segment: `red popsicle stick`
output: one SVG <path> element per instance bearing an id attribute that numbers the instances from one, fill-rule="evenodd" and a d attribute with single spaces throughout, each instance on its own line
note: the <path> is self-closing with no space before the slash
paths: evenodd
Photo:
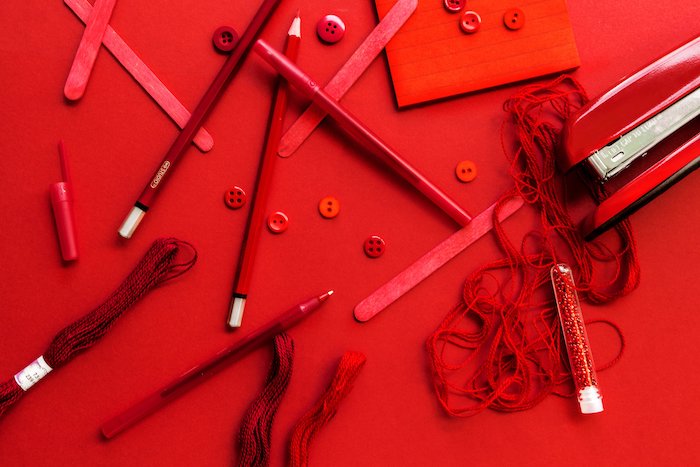
<path id="1" fill-rule="evenodd" d="M 493 220 L 494 204 L 480 214 L 472 218 L 471 222 L 439 244 L 406 269 L 393 278 L 355 306 L 354 315 L 358 321 L 367 321 L 376 315 L 410 290 L 493 228 Z M 523 199 L 515 198 L 507 202 L 500 213 L 499 219 L 503 221 L 523 206 Z"/>
<path id="2" fill-rule="evenodd" d="M 399 0 L 368 36 L 348 60 L 323 89 L 329 95 L 339 101 L 381 52 L 389 41 L 414 12 L 418 4 L 418 0 Z M 280 143 L 278 153 L 282 157 L 289 157 L 295 152 L 321 122 L 327 114 L 315 104 L 311 104 L 307 109 L 293 124 L 283 136 Z"/>
<path id="3" fill-rule="evenodd" d="M 116 0 L 95 0 L 92 12 L 89 17 L 64 88 L 64 93 L 65 97 L 71 100 L 77 100 L 81 98 L 85 91 L 89 77 L 93 67 L 116 2 Z"/>
<path id="4" fill-rule="evenodd" d="M 102 42 L 105 46 L 119 62 L 182 130 L 190 117 L 190 113 L 167 88 L 159 79 L 111 27 L 107 26 Z M 86 23 L 93 8 L 87 0 L 64 0 L 65 3 L 83 23 Z M 200 128 L 193 141 L 200 150 L 207 152 L 213 148 L 213 138 L 204 128 Z"/>

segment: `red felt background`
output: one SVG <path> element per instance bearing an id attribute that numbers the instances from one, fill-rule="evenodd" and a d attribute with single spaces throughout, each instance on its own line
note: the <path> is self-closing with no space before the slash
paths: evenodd
<path id="1" fill-rule="evenodd" d="M 99 424 L 188 367 L 307 296 L 332 288 L 338 292 L 319 313 L 290 332 L 296 343 L 295 373 L 273 428 L 273 465 L 283 464 L 290 428 L 325 388 L 343 351 L 362 350 L 369 358 L 353 392 L 311 446 L 311 465 L 686 465 L 698 462 L 700 377 L 696 371 L 700 329 L 696 291 L 700 260 L 698 174 L 692 175 L 633 216 L 643 275 L 638 291 L 606 307 L 584 307 L 587 318 L 608 317 L 621 325 L 628 342 L 623 361 L 600 375 L 606 410 L 601 416 L 580 416 L 574 401 L 551 397 L 530 411 L 506 415 L 489 411 L 471 419 L 450 419 L 441 412 L 432 391 L 423 342 L 458 298 L 461 282 L 478 265 L 499 256 L 492 237 L 484 238 L 372 321 L 361 325 L 352 320 L 353 305 L 455 230 L 453 222 L 325 123 L 293 158 L 278 161 L 269 208 L 287 212 L 291 226 L 284 235 L 263 234 L 243 329 L 232 334 L 223 328 L 246 212 L 226 209 L 222 193 L 233 184 L 252 189 L 269 107 L 272 73 L 259 59 L 251 57 L 206 123 L 216 143 L 208 155 L 191 148 L 133 239 L 121 242 L 115 231 L 177 132 L 174 125 L 104 48 L 100 53 L 84 99 L 72 106 L 64 101 L 61 90 L 84 27 L 61 1 L 0 2 L 0 115 L 2 195 L 0 199 L 0 378 L 7 379 L 43 352 L 55 332 L 96 306 L 119 284 L 157 236 L 175 236 L 194 243 L 201 256 L 193 271 L 153 292 L 131 310 L 96 347 L 45 379 L 0 421 L 0 465 L 228 465 L 237 459 L 236 435 L 242 415 L 264 383 L 271 351 L 259 351 L 108 444 L 98 437 Z M 347 95 L 343 103 L 473 214 L 483 210 L 511 185 L 500 143 L 501 104 L 516 88 L 508 87 L 397 112 L 385 61 L 378 59 Z M 243 31 L 258 2 L 197 0 L 120 0 L 110 23 L 187 106 L 192 109 L 224 59 L 211 49 L 210 34 L 223 23 Z M 571 0 L 569 7 L 582 65 L 575 74 L 592 96 L 698 32 L 699 3 L 685 0 L 600 2 Z M 293 14 L 301 6 L 304 36 L 299 63 L 320 82 L 327 81 L 377 23 L 370 0 L 285 0 L 263 35 L 279 48 Z M 55 144 L 62 137 L 72 156 L 81 259 L 66 267 L 60 262 L 46 187 L 60 178 Z M 323 46 L 314 35 L 315 22 L 328 11 L 342 16 L 349 28 L 346 37 L 335 46 Z M 382 258 L 372 261 L 362 253 L 362 241 L 370 234 L 381 234 L 390 246 Z M 614 354 L 617 341 L 603 329 L 593 329 L 591 338 L 600 361 Z M 467 185 L 457 182 L 452 169 L 463 158 L 478 163 L 479 179 Z M 319 217 L 315 205 L 326 194 L 340 199 L 342 213 L 332 221 Z M 532 227 L 533 214 L 522 211 L 507 223 L 515 234 Z M 294 98 L 291 114 L 298 114 L 301 102 Z"/>

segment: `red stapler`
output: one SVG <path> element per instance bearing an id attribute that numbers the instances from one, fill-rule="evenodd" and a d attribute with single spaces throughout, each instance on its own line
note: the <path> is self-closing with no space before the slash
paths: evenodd
<path id="1" fill-rule="evenodd" d="M 567 121 L 562 137 L 563 151 L 559 152 L 559 165 L 566 172 L 576 168 L 581 169 L 587 179 L 605 184 L 606 192 L 611 192 L 581 224 L 582 233 L 589 240 L 594 238 L 650 201 L 700 165 L 700 35 L 625 79 L 600 97 L 589 102 Z"/>

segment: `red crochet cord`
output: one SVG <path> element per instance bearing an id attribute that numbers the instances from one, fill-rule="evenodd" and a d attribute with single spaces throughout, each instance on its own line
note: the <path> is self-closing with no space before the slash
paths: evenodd
<path id="1" fill-rule="evenodd" d="M 309 460 L 309 445 L 315 436 L 336 414 L 339 404 L 352 390 L 353 384 L 366 362 L 366 358 L 364 354 L 357 352 L 346 352 L 342 357 L 334 377 L 328 389 L 312 408 L 302 417 L 293 430 L 290 445 L 290 455 L 289 466 L 294 467 L 307 467 Z"/>
<path id="2" fill-rule="evenodd" d="M 510 118 L 501 129 L 505 154 L 511 154 L 511 172 L 516 184 L 515 190 L 502 197 L 494 213 L 494 230 L 499 245 L 507 257 L 481 267 L 469 276 L 465 282 L 460 303 L 451 310 L 427 341 L 434 386 L 439 403 L 448 414 L 462 417 L 476 415 L 487 408 L 507 412 L 524 410 L 534 406 L 550 393 L 563 396 L 572 396 L 571 379 L 549 276 L 551 266 L 562 261 L 573 266 L 580 296 L 591 303 L 607 303 L 634 290 L 639 284 L 639 267 L 635 241 L 629 221 L 625 220 L 611 232 L 590 243 L 584 241 L 568 212 L 565 202 L 565 181 L 557 174 L 554 154 L 558 147 L 560 132 L 564 121 L 587 100 L 584 90 L 571 76 L 564 75 L 550 82 L 527 86 L 506 102 L 504 107 Z M 500 207 L 513 196 L 519 196 L 539 212 L 542 230 L 525 235 L 519 246 L 513 244 L 498 219 Z M 505 136 L 512 127 L 515 131 L 514 149 L 510 149 Z M 618 327 L 609 322 L 620 336 L 621 355 L 624 341 Z M 600 199 L 605 195 L 600 187 L 595 195 Z"/>
<path id="3" fill-rule="evenodd" d="M 54 370 L 66 364 L 77 354 L 98 342 L 119 317 L 137 301 L 153 288 L 164 282 L 179 276 L 188 270 L 195 264 L 197 257 L 196 250 L 189 243 L 172 238 L 163 238 L 155 241 L 142 259 L 126 279 L 106 300 L 103 304 L 65 328 L 56 335 L 43 356 L 46 363 Z M 0 417 L 24 395 L 24 391 L 13 377 L 0 385 Z M 182 262 L 175 262 L 184 247 L 192 256 Z"/>
<path id="4" fill-rule="evenodd" d="M 274 338 L 274 356 L 264 389 L 256 399 L 250 405 L 243 420 L 238 437 L 241 451 L 239 465 L 247 467 L 254 466 L 269 466 L 271 447 L 271 435 L 274 418 L 291 379 L 294 355 L 294 340 L 285 333 L 281 333 Z"/>

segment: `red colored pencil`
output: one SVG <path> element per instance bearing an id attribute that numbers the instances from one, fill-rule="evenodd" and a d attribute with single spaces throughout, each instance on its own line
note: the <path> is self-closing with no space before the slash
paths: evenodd
<path id="1" fill-rule="evenodd" d="M 216 101 L 226 86 L 239 69 L 257 37 L 267 21 L 282 0 L 264 0 L 260 7 L 228 58 L 201 99 L 184 128 L 180 133 L 149 181 L 120 228 L 118 233 L 125 238 L 130 238 L 149 209 L 160 187 L 164 184 L 180 156 L 186 151 L 203 122 L 213 108 Z"/>
<path id="2" fill-rule="evenodd" d="M 262 40 L 258 40 L 255 46 L 256 52 L 294 87 L 330 116 L 346 134 L 352 137 L 429 199 L 462 226 L 467 225 L 471 220 L 471 216 L 452 199 L 432 183 L 358 119 L 349 112 L 319 86 L 316 82 L 293 63 Z"/>
<path id="3" fill-rule="evenodd" d="M 329 291 L 323 294 L 309 299 L 293 307 L 265 325 L 252 332 L 242 339 L 229 347 L 223 349 L 205 361 L 193 367 L 157 391 L 107 422 L 101 428 L 101 433 L 109 440 L 169 403 L 173 400 L 220 371 L 227 366 L 269 341 L 276 335 L 290 328 L 317 309 L 332 295 L 334 291 Z"/>
<path id="4" fill-rule="evenodd" d="M 287 107 L 288 83 L 280 77 L 276 86 L 268 127 L 267 139 L 258 171 L 258 178 L 255 191 L 239 256 L 238 267 L 234 282 L 234 290 L 230 306 L 228 321 L 230 327 L 240 327 L 245 306 L 256 252 L 263 224 L 274 164 L 277 158 L 276 154 L 281 137 L 284 119 Z M 285 55 L 290 61 L 296 61 L 301 38 L 301 21 L 298 12 L 288 32 Z"/>

